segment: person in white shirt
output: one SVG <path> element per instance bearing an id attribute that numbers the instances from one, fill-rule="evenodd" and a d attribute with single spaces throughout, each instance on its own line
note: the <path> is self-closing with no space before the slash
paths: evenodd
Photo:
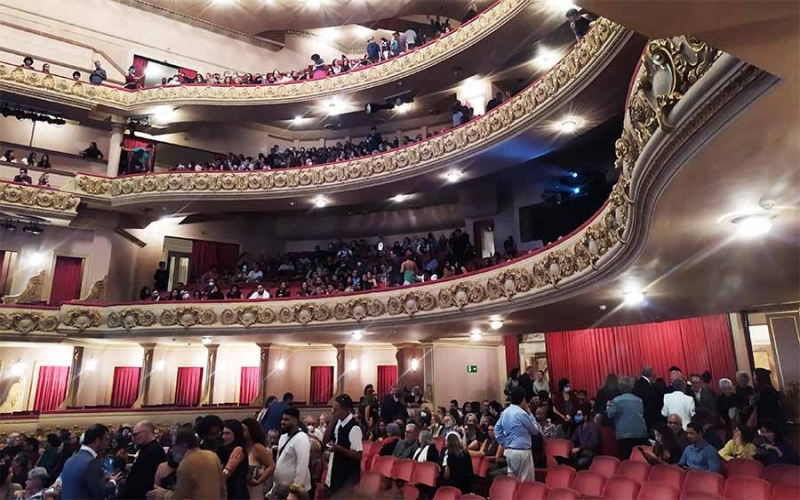
<path id="1" fill-rule="evenodd" d="M 361 429 L 357 424 L 353 416 L 353 400 L 346 394 L 341 394 L 335 398 L 333 406 L 333 417 L 336 421 L 328 446 L 331 453 L 328 464 L 328 471 L 325 483 L 333 496 L 339 491 L 354 487 L 360 481 L 360 472 L 363 447 L 363 434 Z"/>
<path id="2" fill-rule="evenodd" d="M 693 397 L 685 394 L 686 384 L 683 379 L 678 378 L 674 380 L 672 384 L 673 392 L 669 393 L 664 396 L 664 405 L 662 409 L 662 414 L 665 418 L 672 414 L 675 414 L 681 417 L 683 428 L 685 431 L 687 426 L 695 412 L 695 401 Z"/>
<path id="3" fill-rule="evenodd" d="M 247 282 L 258 282 L 262 281 L 263 277 L 263 273 L 260 269 L 256 268 L 253 268 L 247 275 Z"/>
<path id="4" fill-rule="evenodd" d="M 311 447 L 309 436 L 301 431 L 299 426 L 300 416 L 299 412 L 296 408 L 290 407 L 283 411 L 280 424 L 282 433 L 279 439 L 277 459 L 273 477 L 274 481 L 273 489 L 280 484 L 287 486 L 294 484 L 301 485 L 305 491 L 311 491 L 311 480 L 309 468 L 310 452 Z"/>
<path id="5" fill-rule="evenodd" d="M 407 44 L 407 49 L 410 50 L 414 49 L 416 46 L 416 32 L 411 28 L 407 29 L 404 34 Z"/>
<path id="6" fill-rule="evenodd" d="M 321 441 L 323 441 L 328 425 L 330 418 L 326 413 L 322 413 L 319 418 L 319 422 L 314 432 L 315 437 L 317 437 Z"/>
<path id="7" fill-rule="evenodd" d="M 262 286 L 264 285 L 259 284 L 256 289 L 248 298 L 252 300 L 263 299 L 269 299 L 270 295 L 268 291 Z"/>

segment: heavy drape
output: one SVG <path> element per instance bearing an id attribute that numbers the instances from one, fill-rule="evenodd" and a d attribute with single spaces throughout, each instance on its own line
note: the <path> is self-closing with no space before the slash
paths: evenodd
<path id="1" fill-rule="evenodd" d="M 83 259 L 79 258 L 61 256 L 57 256 L 54 270 L 52 286 L 50 298 L 50 305 L 58 306 L 65 302 L 78 299 L 80 298 L 81 285 L 82 281 Z"/>
<path id="2" fill-rule="evenodd" d="M 311 366 L 310 384 L 311 388 L 310 393 L 310 404 L 315 405 L 322 405 L 327 404 L 333 398 L 333 380 L 334 370 L 332 366 Z"/>
<path id="3" fill-rule="evenodd" d="M 33 411 L 47 411 L 57 409 L 63 402 L 65 398 L 68 384 L 70 367 L 66 366 L 40 366 L 35 395 Z"/>
<path id="4" fill-rule="evenodd" d="M 176 384 L 175 401 L 175 406 L 197 406 L 200 401 L 203 378 L 203 367 L 178 367 Z"/>
<path id="5" fill-rule="evenodd" d="M 132 66 L 135 68 L 135 75 L 140 76 L 144 75 L 148 64 L 148 59 L 140 56 L 134 55 Z"/>
<path id="6" fill-rule="evenodd" d="M 242 367 L 240 377 L 240 385 L 239 404 L 250 404 L 255 399 L 258 394 L 259 386 L 259 367 Z"/>
<path id="7" fill-rule="evenodd" d="M 116 366 L 114 370 L 111 399 L 110 406 L 117 408 L 130 408 L 136 400 L 138 396 L 141 368 L 139 367 L 126 367 Z"/>
<path id="8" fill-rule="evenodd" d="M 190 269 L 189 276 L 191 281 L 196 281 L 205 273 L 210 270 L 215 266 L 221 269 L 229 269 L 232 273 L 235 269 L 239 254 L 239 245 L 235 244 L 200 240 L 192 240 L 192 250 L 190 258 Z"/>
<path id="9" fill-rule="evenodd" d="M 716 381 L 723 377 L 733 379 L 736 370 L 729 322 L 725 314 L 663 322 L 562 332 L 545 333 L 546 347 L 550 377 L 555 383 L 562 378 L 569 379 L 574 389 L 585 389 L 591 394 L 602 385 L 606 375 L 611 372 L 621 375 L 638 375 L 643 365 L 653 365 L 657 377 L 668 379 L 668 367 L 679 366 L 687 378 L 691 372 L 702 373 L 709 370 Z"/>
<path id="10" fill-rule="evenodd" d="M 379 365 L 377 368 L 377 382 L 376 393 L 380 401 L 384 396 L 389 393 L 392 387 L 397 383 L 398 375 L 398 369 L 396 365 Z"/>
<path id="11" fill-rule="evenodd" d="M 517 335 L 504 335 L 504 343 L 507 375 L 515 368 L 520 368 L 519 344 Z"/>
<path id="12" fill-rule="evenodd" d="M 184 75 L 188 78 L 192 80 L 196 77 L 198 71 L 186 68 L 179 68 L 179 73 L 183 74 Z"/>

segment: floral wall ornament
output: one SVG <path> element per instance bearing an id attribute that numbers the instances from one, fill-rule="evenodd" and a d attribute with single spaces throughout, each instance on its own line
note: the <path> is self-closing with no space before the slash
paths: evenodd
<path id="1" fill-rule="evenodd" d="M 84 329 L 97 327 L 101 325 L 101 315 L 98 310 L 94 309 L 80 308 L 82 309 L 70 309 L 62 316 L 62 323 L 66 326 L 73 327 L 81 331 L 86 330 Z"/>

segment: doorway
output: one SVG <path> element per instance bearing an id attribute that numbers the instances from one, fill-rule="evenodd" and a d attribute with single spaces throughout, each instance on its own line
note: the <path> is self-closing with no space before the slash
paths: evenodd
<path id="1" fill-rule="evenodd" d="M 50 297 L 50 305 L 59 306 L 65 302 L 79 299 L 83 280 L 83 276 L 84 258 L 61 256 L 57 256 L 56 259 Z"/>
<path id="2" fill-rule="evenodd" d="M 12 270 L 16 268 L 17 252 L 5 250 L 0 250 L 0 298 L 5 295 L 9 295 L 12 285 Z"/>
<path id="3" fill-rule="evenodd" d="M 178 282 L 186 284 L 188 279 L 190 254 L 170 251 L 168 253 L 167 267 L 169 279 L 168 280 L 168 290 L 173 290 Z"/>
<path id="4" fill-rule="evenodd" d="M 480 258 L 488 258 L 493 256 L 495 252 L 495 245 L 493 219 L 487 219 L 474 222 L 473 229 L 475 247 L 480 254 Z"/>

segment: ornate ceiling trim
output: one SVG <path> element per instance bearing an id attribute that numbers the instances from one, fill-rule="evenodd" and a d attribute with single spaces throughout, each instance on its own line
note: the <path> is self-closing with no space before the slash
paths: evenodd
<path id="1" fill-rule="evenodd" d="M 77 208 L 80 202 L 80 198 L 74 194 L 44 187 L 32 186 L 4 181 L 0 181 L 0 208 L 17 213 L 42 217 L 66 218 L 70 219 L 77 216 Z"/>
<path id="2" fill-rule="evenodd" d="M 449 165 L 479 153 L 489 147 L 524 131 L 558 106 L 570 100 L 589 84 L 626 44 L 633 33 L 605 19 L 597 20 L 591 32 L 547 73 L 522 92 L 494 110 L 464 125 L 427 140 L 381 154 L 339 163 L 309 167 L 248 172 L 224 172 L 143 174 L 116 178 L 79 174 L 64 188 L 80 195 L 107 201 L 113 205 L 138 204 L 165 197 L 173 201 L 197 199 L 201 196 L 235 200 L 277 198 L 297 195 L 304 192 L 319 194 L 380 184 Z"/>
<path id="3" fill-rule="evenodd" d="M 433 66 L 471 47 L 499 29 L 531 4 L 534 0 L 498 0 L 496 4 L 465 25 L 430 43 L 406 54 L 366 68 L 323 79 L 283 84 L 251 86 L 224 86 L 198 85 L 151 88 L 135 91 L 104 85 L 97 86 L 50 74 L 46 74 L 0 63 L 0 90 L 22 95 L 34 95 L 43 99 L 56 99 L 72 102 L 74 106 L 93 107 L 100 106 L 123 114 L 138 111 L 154 105 L 257 105 L 293 103 L 367 89 L 395 81 Z"/>

